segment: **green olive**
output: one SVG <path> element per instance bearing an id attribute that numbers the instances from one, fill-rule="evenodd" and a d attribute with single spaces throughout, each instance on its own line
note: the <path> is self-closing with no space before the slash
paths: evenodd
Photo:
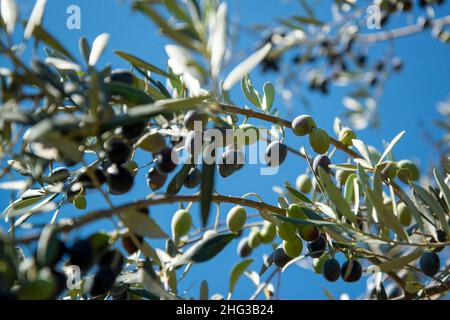
<path id="1" fill-rule="evenodd" d="M 400 175 L 398 174 L 399 179 L 400 179 L 404 182 L 408 182 L 408 180 L 411 180 L 416 181 L 419 179 L 420 175 L 419 169 L 418 168 L 412 161 L 408 160 L 402 160 L 397 163 L 397 165 L 400 170 L 405 169 L 410 171 L 409 179 L 405 181 L 406 180 L 402 180 L 402 175 Z"/>
<path id="2" fill-rule="evenodd" d="M 352 139 L 356 139 L 356 135 L 353 130 L 347 127 L 346 127 L 342 129 L 339 134 L 339 141 L 344 145 L 348 147 L 353 145 Z"/>
<path id="3" fill-rule="evenodd" d="M 229 210 L 226 220 L 226 222 L 228 227 L 231 232 L 236 233 L 240 231 L 245 224 L 247 218 L 247 214 L 246 209 L 240 206 L 236 206 Z"/>
<path id="4" fill-rule="evenodd" d="M 274 239 L 276 235 L 276 225 L 268 221 L 264 221 L 264 223 L 262 229 L 260 230 L 261 242 L 264 243 L 271 243 Z"/>
<path id="5" fill-rule="evenodd" d="M 295 237 L 293 240 L 289 241 L 283 241 L 283 248 L 287 256 L 294 258 L 298 257 L 301 253 L 303 249 L 303 244 L 301 240 L 299 238 Z"/>
<path id="6" fill-rule="evenodd" d="M 401 202 L 400 202 L 397 207 L 398 215 L 400 221 L 404 226 L 408 226 L 411 224 L 412 220 L 412 215 L 411 210 L 407 207 L 405 203 Z"/>
<path id="7" fill-rule="evenodd" d="M 191 227 L 192 223 L 192 219 L 190 214 L 188 210 L 183 209 L 179 209 L 174 215 L 172 219 L 171 226 L 173 235 L 176 236 L 180 237 L 188 233 Z"/>
<path id="8" fill-rule="evenodd" d="M 296 180 L 296 186 L 299 191 L 306 194 L 310 192 L 312 188 L 312 184 L 311 180 L 307 174 L 302 174 L 298 176 Z"/>
<path id="9" fill-rule="evenodd" d="M 330 144 L 330 140 L 328 134 L 325 130 L 319 128 L 312 131 L 309 136 L 309 141 L 312 148 L 315 152 L 319 154 L 323 154 L 327 152 L 329 148 Z"/>
<path id="10" fill-rule="evenodd" d="M 306 220 L 307 218 L 306 214 L 303 211 L 300 205 L 296 204 L 291 204 L 288 208 L 287 212 L 287 216 L 291 218 L 300 219 Z"/>
<path id="11" fill-rule="evenodd" d="M 289 241 L 293 240 L 296 236 L 296 226 L 290 223 L 285 222 L 281 222 L 283 223 L 278 224 L 276 229 L 277 233 L 277 234 L 282 240 Z"/>
<path id="12" fill-rule="evenodd" d="M 261 237 L 258 228 L 253 228 L 248 237 L 248 243 L 249 247 L 253 249 L 259 246 L 261 242 Z"/>

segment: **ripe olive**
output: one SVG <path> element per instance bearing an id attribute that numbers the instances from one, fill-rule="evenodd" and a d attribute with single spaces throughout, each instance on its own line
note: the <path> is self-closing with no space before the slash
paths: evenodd
<path id="1" fill-rule="evenodd" d="M 361 278 L 362 274 L 362 267 L 360 263 L 356 260 L 354 259 L 350 259 L 345 262 L 342 266 L 341 271 L 341 276 L 344 281 L 349 282 L 356 282 Z"/>
<path id="2" fill-rule="evenodd" d="M 80 194 L 85 194 L 85 190 L 83 188 L 82 184 L 80 183 L 75 182 L 68 185 L 68 187 L 66 191 L 66 197 L 69 202 L 73 202 L 73 201 L 75 197 L 76 196 Z"/>
<path id="3" fill-rule="evenodd" d="M 320 235 L 318 239 L 314 241 L 310 242 L 308 242 L 307 246 L 310 257 L 317 258 L 324 254 L 325 251 L 327 246 L 327 242 L 325 237 L 324 235 Z"/>
<path id="4" fill-rule="evenodd" d="M 311 146 L 313 150 L 319 154 L 323 154 L 327 152 L 329 148 L 330 144 L 330 140 L 328 134 L 325 130 L 319 128 L 312 131 L 309 136 L 309 141 Z"/>
<path id="5" fill-rule="evenodd" d="M 250 256 L 253 250 L 249 245 L 248 242 L 248 238 L 244 238 L 240 240 L 237 247 L 237 252 L 240 257 L 244 258 Z"/>
<path id="6" fill-rule="evenodd" d="M 134 78 L 132 73 L 127 70 L 117 69 L 118 70 L 113 70 L 111 73 L 110 80 L 113 81 L 120 82 L 131 85 L 132 83 L 133 85 L 133 80 Z"/>
<path id="7" fill-rule="evenodd" d="M 183 209 L 179 209 L 181 210 L 176 211 L 172 218 L 171 227 L 172 231 L 172 235 L 180 237 L 188 233 L 192 225 L 192 219 L 190 214 L 188 210 Z"/>
<path id="8" fill-rule="evenodd" d="M 261 242 L 267 244 L 267 243 L 271 243 L 274 239 L 276 235 L 276 225 L 268 221 L 264 221 L 263 227 L 261 228 L 260 233 L 261 238 Z"/>
<path id="9" fill-rule="evenodd" d="M 419 170 L 415 164 L 412 161 L 408 160 L 402 160 L 398 162 L 397 161 L 397 165 L 399 169 L 400 170 L 396 173 L 399 178 L 399 179 L 408 184 L 409 180 L 417 181 L 419 179 L 420 175 Z"/>
<path id="10" fill-rule="evenodd" d="M 131 190 L 134 182 L 134 178 L 130 172 L 124 168 L 120 166 L 115 165 L 111 165 L 107 170 L 106 175 L 108 186 L 108 192 L 114 195 L 119 195 L 124 194 Z"/>
<path id="11" fill-rule="evenodd" d="M 190 154 L 195 159 L 196 159 L 202 154 L 203 140 L 203 132 L 199 131 L 190 131 L 186 137 L 185 140 L 185 148 L 186 152 Z"/>
<path id="12" fill-rule="evenodd" d="M 190 110 L 185 114 L 184 121 L 185 127 L 189 130 L 204 130 L 207 124 L 208 120 L 208 114 L 205 112 L 201 110 Z M 197 128 L 194 127 L 197 122 Z"/>
<path id="13" fill-rule="evenodd" d="M 319 173 L 318 168 L 320 167 L 326 171 L 328 173 L 330 173 L 330 169 L 329 166 L 331 163 L 331 162 L 328 156 L 324 155 L 318 155 L 314 158 L 313 163 L 313 169 L 317 176 Z"/>
<path id="14" fill-rule="evenodd" d="M 312 188 L 312 184 L 311 180 L 307 174 L 302 174 L 298 176 L 296 180 L 296 186 L 299 191 L 306 194 L 310 192 Z"/>
<path id="15" fill-rule="evenodd" d="M 311 242 L 311 241 L 315 241 L 319 238 L 321 234 L 319 229 L 314 225 L 304 225 L 298 227 L 298 233 L 303 240 Z"/>
<path id="16" fill-rule="evenodd" d="M 129 255 L 133 255 L 135 253 L 140 249 L 135 242 L 131 233 L 127 233 L 121 236 L 121 242 L 124 249 L 128 252 Z M 142 237 L 138 235 L 134 235 L 135 238 L 139 245 L 141 245 L 143 241 Z"/>
<path id="17" fill-rule="evenodd" d="M 202 171 L 197 168 L 193 167 L 195 168 L 191 168 L 185 180 L 184 185 L 187 188 L 191 189 L 195 188 L 200 185 L 202 176 Z"/>
<path id="18" fill-rule="evenodd" d="M 339 141 L 344 145 L 348 147 L 353 145 L 352 139 L 356 139 L 356 135 L 353 130 L 347 127 L 346 127 L 342 129 L 339 134 Z"/>
<path id="19" fill-rule="evenodd" d="M 265 154 L 265 161 L 268 166 L 275 167 L 281 165 L 285 160 L 286 159 L 288 150 L 286 145 L 281 143 L 278 141 L 273 141 L 266 147 Z"/>
<path id="20" fill-rule="evenodd" d="M 251 124 L 241 124 L 238 129 L 234 131 L 234 142 L 239 148 L 243 145 L 251 145 L 255 143 L 259 140 L 260 136 L 260 135 L 259 131 L 257 127 Z"/>
<path id="21" fill-rule="evenodd" d="M 424 274 L 430 277 L 432 277 L 439 271 L 440 267 L 440 261 L 439 257 L 435 252 L 427 251 L 422 256 L 420 260 L 420 268 Z"/>
<path id="22" fill-rule="evenodd" d="M 96 168 L 91 172 L 93 173 L 88 173 L 87 170 L 91 170 L 92 169 L 83 168 L 78 176 L 75 180 L 75 182 L 80 182 L 83 186 L 85 188 L 96 188 L 96 183 L 98 183 L 100 187 L 102 184 L 106 182 L 106 178 L 104 173 L 103 172 L 100 168 Z M 91 177 L 92 174 L 95 177 L 96 181 L 94 181 Z"/>
<path id="23" fill-rule="evenodd" d="M 248 237 L 248 243 L 249 247 L 253 249 L 257 248 L 260 245 L 261 241 L 261 237 L 258 228 L 253 228 L 250 233 Z"/>
<path id="24" fill-rule="evenodd" d="M 87 270 L 92 264 L 94 260 L 94 252 L 91 245 L 89 241 L 85 240 L 80 240 L 73 245 L 69 250 L 70 257 L 69 264 L 78 266 L 82 271 Z"/>
<path id="25" fill-rule="evenodd" d="M 316 127 L 316 124 L 312 117 L 308 115 L 301 115 L 297 117 L 296 117 L 292 123 L 292 128 L 294 133 L 299 136 L 303 136 L 308 134 L 312 132 Z"/>
<path id="26" fill-rule="evenodd" d="M 231 175 L 242 168 L 244 164 L 244 156 L 242 152 L 235 150 L 226 150 L 222 155 L 221 161 L 218 165 L 219 174 L 223 177 L 227 177 Z"/>
<path id="27" fill-rule="evenodd" d="M 273 256 L 273 261 L 276 266 L 280 268 L 283 268 L 288 262 L 292 260 L 292 258 L 287 255 L 282 247 L 277 247 L 279 248 L 275 249 Z"/>
<path id="28" fill-rule="evenodd" d="M 54 169 L 53 169 L 51 173 L 49 175 L 46 180 L 50 183 L 54 183 L 58 182 L 63 181 L 70 177 L 70 172 L 67 168 L 63 167 L 59 167 Z"/>
<path id="29" fill-rule="evenodd" d="M 437 239 L 439 242 L 443 242 L 447 241 L 447 236 L 444 230 L 438 230 L 436 231 L 437 235 Z M 445 248 L 444 244 L 443 246 L 435 247 L 434 248 L 433 252 L 440 252 Z M 432 243 L 436 243 L 436 240 L 434 239 L 431 240 Z"/>
<path id="30" fill-rule="evenodd" d="M 340 271 L 340 266 L 339 262 L 335 259 L 328 259 L 330 260 L 326 260 L 323 266 L 323 274 L 324 278 L 328 281 L 333 282 L 337 281 L 339 279 L 341 270 Z"/>
<path id="31" fill-rule="evenodd" d="M 129 125 L 125 125 L 120 128 L 120 133 L 126 138 L 132 140 L 139 138 L 141 134 L 142 134 L 147 125 L 147 121 L 141 121 Z"/>
<path id="32" fill-rule="evenodd" d="M 295 225 L 287 222 L 283 222 L 279 224 L 278 224 L 276 228 L 277 234 L 282 240 L 289 241 L 294 240 L 296 236 L 296 229 L 297 229 Z"/>
<path id="33" fill-rule="evenodd" d="M 100 267 L 96 274 L 94 276 L 90 285 L 90 294 L 94 297 L 100 296 L 107 293 L 111 289 L 115 282 L 116 278 L 116 273 L 109 267 Z"/>
<path id="34" fill-rule="evenodd" d="M 150 189 L 154 191 L 155 191 L 161 188 L 165 183 L 167 179 L 167 175 L 162 174 L 157 170 L 153 167 L 154 168 L 150 168 L 147 174 L 147 183 Z"/>
<path id="35" fill-rule="evenodd" d="M 120 251 L 116 249 L 111 249 L 113 250 L 109 250 L 104 253 L 99 261 L 98 265 L 101 267 L 110 267 L 113 271 L 115 275 L 117 275 L 121 272 L 124 265 L 125 261 L 124 257 Z"/>
<path id="36" fill-rule="evenodd" d="M 247 217 L 247 213 L 244 207 L 240 206 L 236 206 L 231 209 L 228 212 L 226 220 L 227 226 L 231 232 L 236 233 L 240 231 L 245 224 L 246 222 Z"/>
<path id="37" fill-rule="evenodd" d="M 290 241 L 283 241 L 283 248 L 287 256 L 294 258 L 298 257 L 301 253 L 303 249 L 303 244 L 301 240 L 297 237 Z"/>
<path id="38" fill-rule="evenodd" d="M 398 217 L 400 221 L 404 226 L 408 226 L 411 224 L 412 220 L 412 215 L 411 210 L 407 207 L 405 203 L 401 202 L 400 202 L 397 207 L 398 213 Z"/>
<path id="39" fill-rule="evenodd" d="M 120 140 L 113 140 L 107 142 L 105 147 L 106 155 L 107 158 L 109 162 L 120 165 L 125 163 L 128 159 L 130 155 L 130 150 L 129 146 L 122 141 Z"/>
<path id="40" fill-rule="evenodd" d="M 177 167 L 178 157 L 177 153 L 173 152 L 173 148 L 166 148 L 161 151 L 161 152 L 157 154 L 156 159 L 157 160 L 156 169 L 162 174 L 167 174 L 173 171 Z"/>

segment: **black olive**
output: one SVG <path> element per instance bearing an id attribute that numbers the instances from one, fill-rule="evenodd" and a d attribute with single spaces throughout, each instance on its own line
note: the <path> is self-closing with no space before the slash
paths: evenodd
<path id="1" fill-rule="evenodd" d="M 143 121 L 135 123 L 128 125 L 122 126 L 120 130 L 120 133 L 126 138 L 132 140 L 137 139 L 142 133 L 146 127 L 147 126 L 147 122 L 146 121 Z"/>
<path id="2" fill-rule="evenodd" d="M 352 259 L 347 261 L 342 265 L 341 272 L 341 276 L 345 282 L 355 282 L 359 280 L 361 278 L 362 274 L 362 267 L 360 263 L 356 260 Z"/>
<path id="3" fill-rule="evenodd" d="M 174 150 L 171 148 L 166 148 L 156 155 L 156 167 L 155 167 L 162 175 L 167 174 L 173 171 L 177 167 L 178 157 L 176 152 L 171 152 Z"/>
<path id="4" fill-rule="evenodd" d="M 107 293 L 111 289 L 115 282 L 116 276 L 115 272 L 109 267 L 101 267 L 94 276 L 91 283 L 90 288 L 90 294 L 94 297 L 100 296 Z"/>
<path id="5" fill-rule="evenodd" d="M 106 176 L 108 185 L 108 190 L 111 194 L 115 195 L 119 195 L 129 192 L 133 186 L 134 180 L 133 175 L 129 171 L 122 167 L 115 165 L 111 165 L 107 170 Z"/>
<path id="6" fill-rule="evenodd" d="M 99 264 L 100 267 L 110 267 L 115 274 L 117 275 L 121 272 L 124 265 L 125 260 L 121 252 L 116 249 L 111 249 L 113 250 L 109 250 L 103 254 L 98 264 Z"/>
<path id="7" fill-rule="evenodd" d="M 159 189 L 163 186 L 167 179 L 167 175 L 164 175 L 154 168 L 150 168 L 150 169 L 147 174 L 147 183 L 150 189 L 154 191 L 158 190 Z"/>
<path id="8" fill-rule="evenodd" d="M 283 268 L 288 262 L 292 260 L 292 258 L 287 255 L 282 247 L 280 247 L 276 249 L 273 255 L 273 261 L 276 266 L 280 268 Z"/>
<path id="9" fill-rule="evenodd" d="M 80 240 L 71 247 L 69 251 L 70 257 L 69 261 L 70 265 L 75 265 L 79 267 L 83 271 L 87 270 L 92 264 L 94 260 L 94 252 L 92 247 L 88 240 Z"/>
<path id="10" fill-rule="evenodd" d="M 120 165 L 123 164 L 128 161 L 131 151 L 128 145 L 123 142 L 124 141 L 116 140 L 112 140 L 114 141 L 109 141 L 106 146 L 106 155 L 109 162 Z"/>
<path id="11" fill-rule="evenodd" d="M 285 160 L 286 159 L 288 150 L 286 145 L 281 143 L 278 141 L 273 141 L 266 147 L 265 154 L 265 161 L 268 166 L 275 167 L 281 165 Z"/>
<path id="12" fill-rule="evenodd" d="M 244 258 L 249 256 L 252 254 L 253 250 L 249 245 L 248 242 L 248 238 L 244 238 L 240 240 L 237 247 L 237 252 L 240 257 Z"/>
<path id="13" fill-rule="evenodd" d="M 94 182 L 91 178 L 91 175 L 86 172 L 86 170 L 85 170 L 80 173 L 80 174 L 75 180 L 76 182 L 80 182 L 83 186 L 85 188 L 94 188 L 96 187 Z M 104 183 L 106 182 L 106 178 L 103 172 L 100 168 L 96 168 L 92 173 L 96 178 L 96 179 L 100 186 Z"/>
<path id="14" fill-rule="evenodd" d="M 133 85 L 133 74 L 127 70 L 123 70 L 119 69 L 117 70 L 113 70 L 111 73 L 110 80 L 113 81 L 120 82 L 131 85 L 132 83 Z"/>
<path id="15" fill-rule="evenodd" d="M 189 130 L 202 130 L 206 127 L 208 120 L 208 114 L 205 112 L 201 110 L 190 110 L 185 114 L 184 121 L 185 127 Z M 197 128 L 196 129 L 195 124 L 197 124 Z"/>
<path id="16" fill-rule="evenodd" d="M 327 246 L 327 242 L 325 237 L 322 233 L 317 240 L 310 242 L 308 242 L 307 246 L 310 257 L 317 258 L 321 256 L 322 256 L 325 251 Z"/>
<path id="17" fill-rule="evenodd" d="M 340 276 L 340 266 L 339 262 L 335 259 L 330 259 L 326 261 L 325 262 L 323 266 L 323 274 L 325 279 L 331 282 L 334 282 L 338 280 Z"/>
<path id="18" fill-rule="evenodd" d="M 329 166 L 331 163 L 331 162 L 328 156 L 324 155 L 318 155 L 314 158 L 313 163 L 313 169 L 316 174 L 319 175 L 318 168 L 320 167 L 326 171 L 328 173 L 330 173 L 330 169 Z"/>
<path id="19" fill-rule="evenodd" d="M 184 183 L 184 186 L 187 188 L 191 189 L 195 188 L 200 185 L 202 176 L 202 171 L 197 168 L 194 167 L 193 169 L 192 167 L 188 174 Z"/>
<path id="20" fill-rule="evenodd" d="M 130 234 L 126 234 L 121 237 L 121 239 L 122 245 L 127 252 L 131 255 L 135 253 L 139 250 L 139 247 L 135 244 L 131 235 Z M 134 235 L 139 244 L 142 244 L 143 240 L 142 236 Z"/>
<path id="21" fill-rule="evenodd" d="M 222 177 L 227 177 L 231 175 L 236 171 L 240 170 L 243 167 L 244 163 L 244 156 L 241 151 L 231 150 L 226 150 L 222 155 L 222 161 L 218 165 L 219 172 Z"/>
<path id="22" fill-rule="evenodd" d="M 434 252 L 432 252 L 428 251 L 423 254 L 420 260 L 420 268 L 424 274 L 430 277 L 432 277 L 439 271 L 440 267 L 440 260 L 438 255 Z"/>

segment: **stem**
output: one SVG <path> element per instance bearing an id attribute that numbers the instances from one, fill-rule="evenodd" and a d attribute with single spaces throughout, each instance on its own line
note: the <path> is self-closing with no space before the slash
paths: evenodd
<path id="1" fill-rule="evenodd" d="M 276 268 L 263 283 L 260 284 L 254 293 L 249 299 L 250 300 L 256 300 L 256 299 L 259 295 L 268 285 L 272 279 L 280 270 L 277 268 Z"/>

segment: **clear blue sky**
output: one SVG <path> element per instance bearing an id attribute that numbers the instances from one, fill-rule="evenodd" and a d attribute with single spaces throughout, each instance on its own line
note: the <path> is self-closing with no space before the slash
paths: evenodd
<path id="1" fill-rule="evenodd" d="M 436 159 L 436 153 L 425 139 L 421 130 L 426 127 L 436 139 L 442 133 L 431 124 L 440 117 L 436 110 L 436 103 L 448 97 L 450 87 L 450 47 L 435 40 L 427 33 L 399 40 L 395 44 L 397 54 L 404 59 L 405 65 L 403 72 L 389 79 L 380 103 L 381 127 L 375 130 L 370 129 L 357 133 L 367 143 L 381 148 L 383 139 L 389 140 L 401 130 L 406 130 L 407 134 L 398 145 L 395 152 L 397 158 L 410 158 L 418 161 L 423 166 L 430 166 Z M 114 49 L 130 52 L 165 69 L 167 58 L 164 49 L 167 40 L 159 35 L 153 24 L 141 15 L 131 11 L 128 1 L 92 0 L 49 0 L 43 24 L 74 53 L 78 55 L 78 38 L 84 35 L 90 42 L 100 33 L 107 32 L 111 35 L 110 44 L 99 65 L 110 64 L 115 68 L 127 68 L 127 64 L 112 53 Z M 305 171 L 305 162 L 290 155 L 277 176 L 260 176 L 257 166 L 250 166 L 227 179 L 218 178 L 217 191 L 223 194 L 239 196 L 249 192 L 255 192 L 261 195 L 266 202 L 276 204 L 277 195 L 272 191 L 272 185 L 281 185 L 286 181 L 294 183 L 297 175 Z M 354 299 L 364 290 L 366 277 L 356 284 L 346 284 L 341 280 L 331 285 L 320 276 L 296 266 L 292 266 L 283 274 L 280 297 L 284 299 L 324 299 L 323 287 L 327 288 L 336 297 L 346 292 Z M 198 286 L 203 279 L 208 280 L 211 292 L 227 293 L 229 271 L 238 258 L 235 252 L 237 240 L 215 259 L 203 265 L 196 265 L 191 273 L 180 285 L 181 291 L 193 285 L 187 296 L 198 296 Z M 274 17 L 285 17 L 289 15 L 302 13 L 297 1 L 285 1 L 229 0 L 229 11 L 232 17 L 247 25 L 264 22 L 274 21 Z M 337 88 L 329 95 L 324 97 L 314 93 L 306 92 L 312 107 L 309 111 L 320 125 L 330 131 L 334 117 L 342 113 L 343 109 L 341 102 L 345 90 Z M 132 192 L 123 197 L 114 197 L 114 203 L 123 203 L 128 200 L 142 198 L 149 192 L 145 182 L 145 171 L 137 176 L 137 184 Z M 81 30 L 67 30 L 66 25 L 66 7 L 72 4 L 79 4 L 82 14 Z M 169 233 L 171 216 L 177 206 L 159 206 L 151 208 L 151 213 Z M 234 298 L 248 298 L 255 289 L 247 278 L 242 278 L 238 285 Z M 285 118 L 307 112 L 300 103 L 296 103 L 292 114 L 286 112 L 278 96 L 274 102 Z M 256 87 L 260 87 L 266 81 L 276 81 L 273 74 L 261 74 L 256 70 L 252 75 Z M 256 260 L 252 265 L 253 270 L 259 270 L 261 263 L 260 256 L 271 251 L 267 245 L 259 248 L 253 255 Z M 93 195 L 88 198 L 88 210 L 107 207 L 100 197 Z M 243 33 L 239 49 L 251 49 L 254 41 Z M 330 15 L 330 10 L 326 4 L 318 8 L 318 19 L 326 20 Z M 288 135 L 286 141 L 290 145 L 298 148 L 307 141 Z M 65 206 L 60 217 L 69 217 L 80 213 L 69 206 Z M 109 228 L 110 224 L 100 223 L 85 230 L 74 237 L 91 232 L 97 228 Z M 1 207 L 6 206 L 9 199 L 9 193 L 0 190 Z M 236 103 L 245 103 L 239 89 L 232 92 Z M 450 14 L 449 2 L 439 10 L 439 15 Z M 141 164 L 150 161 L 148 154 L 140 154 L 138 160 Z M 29 11 L 34 1 L 22 0 L 21 5 Z M 198 217 L 198 209 L 195 205 L 192 210 L 194 217 Z M 222 211 L 224 216 L 230 207 L 223 204 Z M 161 242 L 150 242 L 156 246 Z M 181 193 L 191 193 L 188 189 Z M 51 213 L 44 217 L 50 219 Z M 325 4 L 330 2 L 320 1 Z"/>

